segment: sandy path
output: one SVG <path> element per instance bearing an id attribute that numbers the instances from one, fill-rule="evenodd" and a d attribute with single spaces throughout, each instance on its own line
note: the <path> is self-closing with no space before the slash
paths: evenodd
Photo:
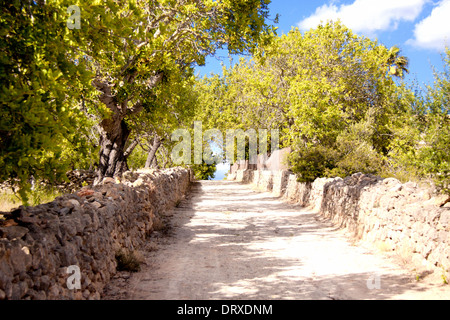
<path id="1" fill-rule="evenodd" d="M 437 285 L 415 281 L 412 273 L 406 271 L 384 255 L 372 253 L 369 249 L 353 245 L 345 235 L 307 210 L 285 203 L 269 193 L 256 192 L 248 186 L 235 182 L 213 181 L 195 183 L 188 198 L 175 209 L 171 218 L 172 229 L 169 236 L 160 241 L 158 250 L 148 253 L 142 271 L 132 275 L 127 281 L 126 298 L 131 299 L 284 299 L 450 299 L 449 286 Z"/>

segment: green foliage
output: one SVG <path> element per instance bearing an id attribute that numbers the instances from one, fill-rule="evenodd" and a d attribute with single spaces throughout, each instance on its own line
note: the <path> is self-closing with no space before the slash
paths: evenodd
<path id="1" fill-rule="evenodd" d="M 212 1 L 176 1 L 148 1 L 111 3 L 90 5 L 87 1 L 83 3 L 84 24 L 86 29 L 82 32 L 90 41 L 91 45 L 83 48 L 91 59 L 90 67 L 96 74 L 93 84 L 100 93 L 99 99 L 102 104 L 100 112 L 101 142 L 98 176 L 119 174 L 126 166 L 125 147 L 130 131 L 138 137 L 140 127 L 153 127 L 153 133 L 167 140 L 167 133 L 175 127 L 185 123 L 186 111 L 191 110 L 192 100 L 186 97 L 186 92 L 190 87 L 194 65 L 203 65 L 206 56 L 214 54 L 217 49 L 227 48 L 231 53 L 242 53 L 254 50 L 257 40 L 263 39 L 272 28 L 265 23 L 268 16 L 268 0 Z M 109 145 L 113 145 L 114 153 L 109 150 Z"/>
<path id="2" fill-rule="evenodd" d="M 216 164 L 206 164 L 203 160 L 202 164 L 194 164 L 189 167 L 194 171 L 194 176 L 196 180 L 207 180 L 214 179 L 216 170 Z"/>
<path id="3" fill-rule="evenodd" d="M 80 162 L 82 157 L 90 151 L 86 130 L 91 125 L 82 111 L 81 98 L 90 96 L 89 85 L 91 74 L 87 70 L 82 56 L 72 51 L 69 45 L 71 37 L 65 24 L 67 17 L 66 11 L 68 4 L 64 1 L 54 1 L 44 6 L 32 1 L 2 1 L 0 20 L 1 35 L 0 40 L 0 80 L 2 84 L 0 91 L 0 181 L 7 181 L 21 188 L 19 192 L 25 203 L 30 190 L 29 177 L 34 176 L 37 180 L 46 179 L 53 182 L 62 180 L 69 166 Z"/>
<path id="4" fill-rule="evenodd" d="M 146 159 L 147 159 L 148 151 L 143 150 L 141 146 L 139 144 L 128 159 L 128 164 L 131 170 L 132 169 L 141 169 L 145 167 Z"/>
<path id="5" fill-rule="evenodd" d="M 356 35 L 340 23 L 327 23 L 302 34 L 297 28 L 277 37 L 274 28 L 266 24 L 269 0 L 205 1 L 166 0 L 162 1 L 76 1 L 81 10 L 81 28 L 70 30 L 67 26 L 69 0 L 54 0 L 43 3 L 32 1 L 3 1 L 0 16 L 0 82 L 0 182 L 6 181 L 18 188 L 25 203 L 31 201 L 30 177 L 55 183 L 64 179 L 68 168 L 87 168 L 95 162 L 109 166 L 114 162 L 108 156 L 122 154 L 133 168 L 143 167 L 153 138 L 158 135 L 162 144 L 156 156 L 161 167 L 172 166 L 169 154 L 174 145 L 169 136 L 177 128 L 188 128 L 193 138 L 193 120 L 202 121 L 203 130 L 215 128 L 225 133 L 227 129 L 268 129 L 280 129 L 281 147 L 292 146 L 290 161 L 301 182 L 324 176 L 345 176 L 357 172 L 392 175 L 406 179 L 432 179 L 439 190 L 450 193 L 450 50 L 446 51 L 444 72 L 436 72 L 436 82 L 423 96 L 399 82 L 408 71 L 408 58 L 401 56 L 399 47 L 387 48 L 375 41 Z M 252 59 L 242 59 L 230 68 L 223 68 L 223 74 L 196 80 L 193 71 L 194 65 L 202 65 L 206 57 L 225 47 L 232 53 L 253 53 Z M 214 177 L 215 165 L 192 165 L 198 180 Z M 120 147 L 112 153 L 106 140 L 120 137 L 124 140 Z"/>
<path id="6" fill-rule="evenodd" d="M 184 125 L 192 113 L 195 97 L 189 95 L 193 80 L 193 66 L 204 64 L 206 56 L 214 54 L 217 49 L 227 48 L 231 53 L 242 53 L 254 50 L 258 39 L 265 39 L 272 28 L 265 23 L 268 16 L 268 0 L 211 1 L 180 1 L 176 0 L 152 1 L 86 1 L 53 0 L 49 1 L 3 1 L 0 16 L 0 64 L 0 77 L 2 84 L 0 92 L 0 181 L 7 181 L 19 187 L 22 198 L 26 201 L 30 188 L 28 180 L 32 175 L 36 180 L 46 179 L 55 182 L 61 180 L 69 167 L 87 167 L 98 161 L 99 165 L 116 165 L 106 157 L 114 154 L 126 159 L 124 145 L 129 137 L 144 140 L 152 138 L 142 133 L 157 133 L 164 138 L 176 127 Z M 75 3 L 81 10 L 81 29 L 69 29 L 67 8 Z M 109 152 L 104 140 L 121 134 L 124 141 L 119 149 Z M 94 123 L 99 123 L 100 140 L 93 128 Z M 96 159 L 99 153 L 103 156 Z"/>
<path id="7" fill-rule="evenodd" d="M 56 188 L 51 186 L 45 186 L 37 185 L 36 188 L 32 189 L 28 196 L 27 203 L 23 203 L 22 199 L 16 194 L 11 191 L 3 190 L 0 194 L 0 211 L 10 211 L 17 208 L 22 205 L 26 205 L 35 206 L 41 204 L 47 203 L 53 201 L 57 197 L 64 194 Z"/>
<path id="8" fill-rule="evenodd" d="M 345 177 L 358 172 L 362 172 L 376 174 L 382 172 L 383 159 L 373 146 L 371 139 L 373 136 L 373 130 L 368 122 L 359 122 L 351 125 L 348 129 L 343 130 L 337 137 L 333 145 L 328 145 L 317 144 L 306 148 L 299 147 L 296 152 L 292 153 L 289 160 L 292 165 L 293 172 L 301 173 L 298 180 L 302 182 L 311 182 L 320 177 Z"/>
<path id="9" fill-rule="evenodd" d="M 332 176 L 348 176 L 360 172 L 375 174 L 381 173 L 384 161 L 383 160 L 382 153 L 376 150 L 372 139 L 375 135 L 373 127 L 370 122 L 359 122 L 351 125 L 349 129 L 347 129 L 340 133 L 336 140 L 336 150 L 338 150 L 338 157 L 335 168 L 325 175 Z"/>
<path id="10" fill-rule="evenodd" d="M 201 164 L 196 164 L 194 156 L 194 148 L 192 148 L 191 164 L 187 166 L 193 170 L 194 176 L 196 180 L 209 180 L 215 178 L 215 173 L 217 169 L 213 151 L 212 150 L 210 142 L 206 141 L 203 141 L 202 148 L 203 153 L 202 160 Z M 194 146 L 194 139 L 192 139 L 192 146 Z"/>
<path id="11" fill-rule="evenodd" d="M 308 158 L 312 157 L 314 161 L 306 166 L 294 164 L 294 171 L 304 179 L 311 181 L 318 177 L 325 176 L 347 175 L 357 172 L 378 173 L 383 165 L 382 160 L 387 152 L 390 119 L 403 108 L 395 83 L 388 72 L 391 67 L 392 51 L 368 39 L 359 37 L 338 23 L 334 24 L 328 23 L 302 35 L 295 29 L 281 41 L 287 55 L 296 55 L 291 68 L 293 76 L 289 92 L 292 99 L 288 113 L 293 119 L 293 125 L 290 131 L 290 138 L 294 143 L 294 155 L 291 162 L 306 154 Z M 318 161 L 322 163 L 311 173 L 311 166 Z"/>
<path id="12" fill-rule="evenodd" d="M 421 148 L 418 157 L 424 171 L 433 178 L 438 188 L 445 192 L 450 193 L 450 49 L 446 49 L 445 66 L 445 70 L 441 73 L 435 73 L 435 82 L 434 87 L 428 88 L 429 92 L 429 100 L 427 104 L 427 111 L 425 116 L 426 122 L 426 130 L 424 130 L 424 140 L 425 146 Z"/>
<path id="13" fill-rule="evenodd" d="M 393 161 L 393 171 L 403 173 L 408 172 L 407 177 L 418 179 L 431 179 L 439 191 L 450 193 L 450 187 L 450 67 L 450 52 L 448 48 L 444 60 L 446 69 L 442 72 L 435 72 L 435 81 L 434 86 L 429 86 L 425 95 L 416 95 L 411 103 L 413 107 L 399 119 L 400 123 L 394 130 L 395 137 L 391 147 L 390 156 Z"/>
<path id="14" fill-rule="evenodd" d="M 281 147 L 290 146 L 294 149 L 290 159 L 293 171 L 297 173 L 301 181 L 310 181 L 323 176 L 347 175 L 356 172 L 379 173 L 389 150 L 392 121 L 407 108 L 407 103 L 393 77 L 402 77 L 407 70 L 408 60 L 400 55 L 400 50 L 396 47 L 389 49 L 375 41 L 356 35 L 340 23 L 327 23 L 303 34 L 297 29 L 293 29 L 287 34 L 277 37 L 272 34 L 272 42 L 259 46 L 251 61 L 242 59 L 234 66 L 223 70 L 223 77 L 215 76 L 202 80 L 198 86 L 203 100 L 201 113 L 208 124 L 219 128 L 264 129 L 276 128 L 280 130 Z"/>
<path id="15" fill-rule="evenodd" d="M 41 204 L 47 203 L 53 201 L 56 197 L 61 196 L 64 194 L 55 187 L 51 186 L 39 186 L 30 192 L 29 205 L 34 206 Z"/>
<path id="16" fill-rule="evenodd" d="M 335 168 L 336 168 L 335 160 L 336 156 L 336 151 L 320 145 L 308 148 L 302 148 L 298 151 L 293 153 L 288 157 L 291 164 L 291 169 L 293 172 L 302 173 L 298 177 L 298 181 L 303 182 L 309 182 L 313 181 L 318 177 L 322 177 Z"/>

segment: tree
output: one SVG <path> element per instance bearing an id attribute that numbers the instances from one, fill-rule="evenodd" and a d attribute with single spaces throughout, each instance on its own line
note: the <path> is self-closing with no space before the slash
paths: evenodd
<path id="1" fill-rule="evenodd" d="M 257 41 L 272 27 L 266 25 L 268 0 L 211 1 L 187 0 L 76 1 L 81 16 L 79 28 L 70 28 L 68 19 L 73 3 L 67 0 L 37 1 L 3 1 L 0 21 L 2 49 L 0 54 L 2 87 L 1 95 L 2 117 L 0 124 L 1 146 L 0 163 L 2 167 L 0 178 L 19 185 L 25 197 L 28 177 L 55 179 L 62 178 L 69 164 L 82 162 L 83 154 L 89 154 L 97 147 L 88 142 L 92 120 L 98 119 L 99 137 L 98 182 L 105 176 L 117 175 L 127 169 L 127 159 L 136 144 L 134 129 L 139 128 L 138 122 L 148 122 L 152 114 L 164 114 L 164 101 L 168 101 L 174 106 L 185 108 L 176 91 L 190 81 L 193 66 L 203 64 L 207 55 L 212 55 L 218 49 L 227 47 L 232 54 L 254 49 Z M 79 157 L 60 158 L 71 155 L 70 150 Z"/>
<path id="2" fill-rule="evenodd" d="M 405 73 L 409 73 L 408 66 L 409 66 L 409 62 L 408 58 L 404 56 L 400 56 L 401 49 L 396 46 L 393 46 L 393 47 L 389 49 L 388 56 L 386 63 L 386 64 L 389 68 L 389 75 L 396 76 L 402 79 L 405 75 Z"/>
<path id="3" fill-rule="evenodd" d="M 81 100 L 92 98 L 92 89 L 90 85 L 91 75 L 82 56 L 72 51 L 68 45 L 73 39 L 73 34 L 66 26 L 68 5 L 66 1 L 52 1 L 48 3 L 31 1 L 1 1 L 0 22 L 0 80 L 2 84 L 0 91 L 0 181 L 7 181 L 13 186 L 18 188 L 23 200 L 27 201 L 27 194 L 30 189 L 29 179 L 33 177 L 37 180 L 45 179 L 54 182 L 62 180 L 69 166 L 86 165 L 85 159 L 94 151 L 88 139 L 88 130 L 92 123 L 84 116 Z"/>
<path id="4" fill-rule="evenodd" d="M 407 71 L 408 58 L 401 56 L 398 47 L 389 49 L 369 39 L 357 36 L 339 22 L 329 22 L 303 34 L 295 27 L 287 34 L 272 37 L 273 41 L 260 45 L 250 61 L 242 60 L 236 65 L 224 70 L 222 77 L 214 76 L 204 81 L 205 118 L 214 118 L 217 124 L 224 127 L 280 129 L 281 146 L 290 146 L 294 149 L 290 159 L 293 169 L 302 181 L 311 181 L 320 176 L 346 175 L 361 171 L 371 173 L 379 172 L 388 153 L 391 140 L 391 122 L 408 107 L 402 97 L 402 93 L 394 79 L 403 76 Z"/>
<path id="5" fill-rule="evenodd" d="M 298 174 L 301 181 L 311 181 L 318 177 L 327 176 L 346 176 L 356 172 L 377 173 L 382 172 L 383 162 L 388 153 L 391 140 L 391 121 L 408 107 L 402 101 L 400 91 L 393 78 L 402 75 L 406 72 L 407 58 L 399 56 L 398 48 L 389 49 L 375 41 L 354 35 L 349 29 L 339 23 L 327 23 L 302 35 L 295 31 L 290 34 L 292 49 L 294 72 L 289 93 L 292 98 L 289 114 L 294 120 L 291 138 L 294 144 L 294 151 L 291 157 L 293 168 Z M 315 167 L 316 174 L 310 175 L 311 167 Z M 394 75 L 391 71 L 395 67 L 397 71 Z"/>
<path id="6" fill-rule="evenodd" d="M 263 33 L 270 29 L 264 22 L 268 15 L 268 0 L 210 1 L 164 0 L 166 1 L 130 1 L 108 2 L 104 5 L 90 5 L 87 1 L 83 2 L 84 28 L 91 39 L 90 46 L 78 49 L 87 54 L 92 62 L 91 66 L 96 75 L 92 83 L 100 93 L 99 100 L 104 105 L 100 126 L 100 146 L 98 180 L 106 176 L 115 176 L 128 168 L 124 154 L 131 131 L 127 123 L 128 118 L 143 113 L 148 114 L 154 112 L 154 101 L 162 95 L 176 95 L 175 88 L 184 81 L 186 74 L 194 64 L 203 65 L 206 55 L 211 55 L 218 49 L 226 46 L 231 53 L 240 53 L 253 48 Z M 100 54 L 94 52 L 100 46 Z"/>
<path id="7" fill-rule="evenodd" d="M 420 92 L 408 97 L 411 107 L 398 121 L 398 125 L 393 128 L 394 138 L 390 150 L 391 170 L 405 180 L 431 180 L 439 191 L 450 193 L 450 67 L 450 49 L 447 48 L 444 59 L 444 68 L 442 72 L 434 71 L 435 81 L 433 86 L 428 86 L 425 93 Z"/>
<path id="8" fill-rule="evenodd" d="M 425 132 L 425 139 L 426 147 L 422 148 L 419 156 L 420 162 L 426 173 L 433 178 L 439 190 L 450 194 L 450 48 L 447 48 L 443 59 L 444 63 L 444 72 L 435 72 L 435 82 L 433 87 L 428 87 L 429 99 L 427 111 L 427 129 Z"/>

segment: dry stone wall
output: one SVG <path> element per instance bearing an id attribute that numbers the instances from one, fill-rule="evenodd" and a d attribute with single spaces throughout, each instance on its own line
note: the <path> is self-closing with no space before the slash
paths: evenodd
<path id="1" fill-rule="evenodd" d="M 429 189 L 423 188 L 412 182 L 404 183 L 392 178 L 384 179 L 375 176 L 358 173 L 344 179 L 340 178 L 320 178 L 311 183 L 298 183 L 295 175 L 285 171 L 258 171 L 246 170 L 235 174 L 235 180 L 251 183 L 260 189 L 272 192 L 290 202 L 310 207 L 339 226 L 348 230 L 349 234 L 357 239 L 366 240 L 378 248 L 382 246 L 384 250 L 394 252 L 402 257 L 417 270 L 426 270 L 439 274 L 448 281 L 450 264 L 450 204 L 447 196 L 433 194 Z"/>
<path id="2" fill-rule="evenodd" d="M 145 172 L 126 172 L 120 181 L 107 177 L 101 185 L 84 187 L 77 192 L 56 198 L 53 202 L 33 207 L 22 207 L 10 213 L 3 213 L 6 220 L 0 221 L 0 300 L 5 299 L 100 299 L 104 287 L 116 272 L 117 263 L 115 255 L 118 251 L 131 252 L 141 247 L 163 215 L 181 200 L 189 188 L 191 174 L 188 170 L 179 168 L 164 170 L 156 170 Z M 81 276 L 79 289 L 68 288 L 69 266 L 78 266 Z"/>

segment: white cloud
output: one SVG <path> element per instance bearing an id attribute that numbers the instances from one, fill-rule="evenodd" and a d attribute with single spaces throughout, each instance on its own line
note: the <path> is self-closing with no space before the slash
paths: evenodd
<path id="1" fill-rule="evenodd" d="M 438 5 L 434 8 L 429 16 L 416 24 L 414 32 L 414 38 L 407 41 L 408 44 L 414 45 L 422 48 L 431 49 L 435 49 L 441 51 L 445 50 L 445 44 L 450 45 L 450 0 L 445 0 L 438 3 Z"/>
<path id="2" fill-rule="evenodd" d="M 352 4 L 336 6 L 334 3 L 326 4 L 316 9 L 315 13 L 298 23 L 301 30 L 306 30 L 317 27 L 317 25 L 328 20 L 335 20 L 340 19 L 342 23 L 351 29 L 355 32 L 362 32 L 372 34 L 378 31 L 391 30 L 395 30 L 401 21 L 414 21 L 420 14 L 425 4 L 429 0 L 355 0 Z"/>

